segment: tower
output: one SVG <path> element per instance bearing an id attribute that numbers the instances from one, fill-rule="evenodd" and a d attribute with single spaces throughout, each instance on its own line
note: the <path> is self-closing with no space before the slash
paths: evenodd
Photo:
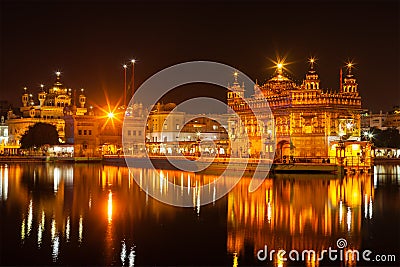
<path id="1" fill-rule="evenodd" d="M 29 96 L 27 92 L 27 87 L 24 87 L 24 93 L 22 95 L 22 99 L 21 97 L 22 101 L 23 107 L 27 107 L 28 106 Z"/>
<path id="2" fill-rule="evenodd" d="M 86 101 L 86 96 L 84 94 L 84 89 L 81 89 L 81 94 L 79 96 L 79 101 L 81 108 L 84 108 Z"/>
<path id="3" fill-rule="evenodd" d="M 234 82 L 232 86 L 228 86 L 228 90 L 229 89 L 227 97 L 229 103 L 229 101 L 237 102 L 239 101 L 240 102 L 244 97 L 244 83 L 241 87 L 240 84 L 238 82 L 238 72 L 235 72 L 234 75 Z"/>
<path id="4" fill-rule="evenodd" d="M 50 88 L 49 91 L 50 94 L 56 94 L 61 92 L 63 85 L 61 82 L 60 78 L 61 74 L 62 73 L 58 71 L 54 74 L 56 74 L 56 80 L 53 86 L 53 87 Z"/>
<path id="5" fill-rule="evenodd" d="M 46 96 L 46 92 L 44 90 L 44 86 L 43 84 L 39 85 L 41 86 L 41 90 L 38 94 L 39 103 L 40 107 L 42 107 L 44 103 Z"/>
<path id="6" fill-rule="evenodd" d="M 305 88 L 306 89 L 319 89 L 319 84 L 320 82 L 319 77 L 317 73 L 314 68 L 315 60 L 315 58 L 310 58 L 309 60 L 310 68 L 307 73 L 306 76 L 305 81 L 304 79 L 303 85 Z"/>
<path id="7" fill-rule="evenodd" d="M 344 79 L 343 88 L 343 93 L 358 94 L 358 84 L 356 83 L 356 79 L 352 73 L 351 74 L 351 70 L 354 66 L 353 65 L 355 64 L 351 63 L 348 63 L 347 66 L 347 73 Z"/>

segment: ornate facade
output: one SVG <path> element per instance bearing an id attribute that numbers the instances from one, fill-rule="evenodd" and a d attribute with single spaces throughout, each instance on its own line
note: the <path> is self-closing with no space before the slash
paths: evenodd
<path id="1" fill-rule="evenodd" d="M 298 85 L 284 73 L 282 64 L 279 64 L 273 76 L 262 85 L 257 84 L 258 92 L 250 98 L 246 98 L 247 103 L 243 100 L 245 88 L 240 86 L 235 76 L 235 82 L 228 93 L 228 105 L 243 119 L 245 131 L 249 136 L 249 144 L 243 144 L 242 151 L 235 151 L 236 148 L 232 147 L 232 154 L 253 157 L 267 155 L 271 150 L 271 146 L 275 146 L 275 160 L 282 160 L 290 157 L 303 158 L 326 158 L 334 156 L 335 147 L 339 141 L 346 140 L 358 143 L 358 154 L 366 144 L 360 144 L 360 124 L 361 100 L 356 79 L 351 72 L 351 63 L 340 87 L 337 92 L 320 89 L 320 78 L 314 67 L 314 60 L 310 60 L 310 67 L 302 83 Z M 256 108 L 264 102 L 259 99 L 266 99 L 274 117 L 275 131 L 271 130 L 263 135 L 268 138 L 263 140 L 250 108 Z M 234 135 L 241 135 L 233 131 L 240 131 L 239 127 L 230 126 L 230 133 Z M 264 142 L 264 146 L 254 146 L 258 142 Z M 268 140 L 273 140 L 274 134 L 276 143 L 272 144 Z M 261 151 L 256 149 L 262 147 Z"/>
<path id="2" fill-rule="evenodd" d="M 81 116 L 87 113 L 87 108 L 85 107 L 86 99 L 82 88 L 77 102 L 75 99 L 76 97 L 74 92 L 63 85 L 60 78 L 61 74 L 60 72 L 56 72 L 56 80 L 52 87 L 51 87 L 46 91 L 43 85 L 41 85 L 41 90 L 37 95 L 37 99 L 34 98 L 33 94 L 29 94 L 26 86 L 21 97 L 22 105 L 20 108 L 21 116 L 16 116 L 11 110 L 8 114 L 7 123 L 9 127 L 9 141 L 13 144 L 18 145 L 22 135 L 24 134 L 29 127 L 39 122 L 48 123 L 54 125 L 57 129 L 60 141 L 65 143 L 65 123 L 64 116 L 73 114 L 77 116 Z"/>

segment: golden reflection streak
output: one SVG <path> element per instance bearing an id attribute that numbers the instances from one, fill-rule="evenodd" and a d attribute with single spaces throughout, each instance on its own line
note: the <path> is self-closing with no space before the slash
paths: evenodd
<path id="1" fill-rule="evenodd" d="M 79 224 L 79 230 L 78 235 L 79 233 L 78 242 L 81 243 L 82 243 L 83 235 L 83 219 L 82 215 L 80 215 Z"/>
<path id="2" fill-rule="evenodd" d="M 25 239 L 25 219 L 23 219 L 21 225 L 21 241 L 23 242 Z"/>
<path id="3" fill-rule="evenodd" d="M 45 215 L 44 210 L 42 210 L 41 219 L 41 220 L 38 225 L 38 241 L 37 239 L 38 248 L 40 248 L 42 243 L 42 237 L 45 227 L 44 229 L 45 225 Z"/>
<path id="4" fill-rule="evenodd" d="M 122 246 L 120 256 L 121 262 L 123 267 L 124 264 L 125 266 L 125 260 L 127 256 L 126 254 L 127 254 L 125 241 L 123 239 L 122 244 Z"/>
<path id="5" fill-rule="evenodd" d="M 111 223 L 112 222 L 112 218 L 113 206 L 112 193 L 110 189 L 108 196 L 107 214 L 108 216 L 108 223 Z"/>
<path id="6" fill-rule="evenodd" d="M 7 200 L 8 196 L 8 168 L 6 165 L 4 172 L 4 200 Z"/>
<path id="7" fill-rule="evenodd" d="M 32 225 L 33 213 L 33 202 L 31 198 L 29 205 L 28 217 L 27 222 L 27 235 L 29 236 L 32 229 Z"/>
<path id="8" fill-rule="evenodd" d="M 66 242 L 69 242 L 70 240 L 70 216 L 67 217 L 66 230 Z"/>
<path id="9" fill-rule="evenodd" d="M 238 265 L 238 258 L 237 253 L 236 251 L 233 255 L 233 267 L 237 267 Z"/>
<path id="10" fill-rule="evenodd" d="M 131 248 L 129 256 L 129 267 L 133 267 L 135 262 L 136 253 L 135 252 L 135 246 L 131 247 Z"/>

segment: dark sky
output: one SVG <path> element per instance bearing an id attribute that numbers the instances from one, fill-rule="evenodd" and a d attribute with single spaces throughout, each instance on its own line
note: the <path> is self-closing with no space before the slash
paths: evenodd
<path id="1" fill-rule="evenodd" d="M 104 90 L 114 102 L 122 95 L 123 87 L 122 65 L 134 56 L 138 61 L 135 68 L 137 86 L 157 71 L 174 64 L 192 60 L 210 60 L 228 64 L 244 72 L 254 80 L 264 82 L 273 72 L 271 59 L 276 59 L 276 54 L 287 55 L 287 61 L 293 62 L 288 68 L 298 80 L 302 79 L 308 67 L 307 58 L 312 55 L 318 58 L 317 65 L 322 87 L 336 90 L 339 85 L 339 70 L 349 58 L 357 63 L 354 72 L 358 80 L 364 108 L 388 111 L 395 105 L 400 105 L 400 73 L 399 68 L 400 6 L 398 1 L 355 1 L 324 2 L 284 1 L 275 2 L 241 1 L 191 2 L 145 1 L 138 2 L 118 1 L 1 1 L 1 46 L 0 99 L 9 101 L 15 105 L 20 105 L 20 95 L 25 85 L 33 92 L 38 92 L 40 82 L 50 86 L 54 79 L 54 71 L 61 69 L 66 86 L 73 88 L 85 88 L 91 102 L 104 103 Z M 199 87 L 185 86 L 186 97 L 199 93 Z"/>

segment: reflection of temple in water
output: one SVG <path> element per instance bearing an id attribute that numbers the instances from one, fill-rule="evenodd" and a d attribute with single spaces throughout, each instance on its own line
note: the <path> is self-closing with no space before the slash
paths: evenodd
<path id="1" fill-rule="evenodd" d="M 308 175 L 303 178 L 299 175 L 293 177 L 289 176 L 266 180 L 258 190 L 252 193 L 248 193 L 249 179 L 243 179 L 238 185 L 228 196 L 228 233 L 227 248 L 229 253 L 236 254 L 240 257 L 251 258 L 256 258 L 256 253 L 266 245 L 269 251 L 283 249 L 287 251 L 294 250 L 300 251 L 313 249 L 317 254 L 331 246 L 335 250 L 337 238 L 345 238 L 348 242 L 348 248 L 359 249 L 361 242 L 361 226 L 362 216 L 366 218 L 372 215 L 373 187 L 369 176 L 349 176 L 341 179 L 322 177 L 312 177 Z M 311 265 L 316 263 L 311 261 L 306 264 Z M 274 261 L 278 266 L 282 263 Z"/>
<path id="2" fill-rule="evenodd" d="M 197 206 L 202 196 L 197 193 L 200 185 L 210 183 L 218 177 L 171 170 L 154 172 L 144 169 L 133 169 L 130 174 L 127 168 L 90 164 L 74 165 L 73 164 L 23 165 L 0 166 L 0 202 L 5 204 L 0 211 L 7 216 L 17 214 L 16 225 L 6 226 L 4 238 L 17 247 L 33 246 L 41 252 L 43 257 L 57 263 L 74 253 L 74 257 L 95 258 L 100 255 L 99 262 L 90 262 L 91 265 L 133 265 L 136 251 L 135 242 L 139 242 L 141 251 L 152 251 L 155 244 L 146 240 L 164 238 L 155 245 L 163 246 L 164 242 L 175 241 L 181 233 L 184 237 L 181 242 L 193 239 L 199 242 L 203 238 L 200 248 L 211 238 L 213 242 L 207 243 L 207 251 L 214 250 L 220 255 L 228 251 L 236 264 L 257 262 L 256 253 L 266 245 L 271 249 L 300 250 L 313 249 L 318 253 L 329 247 L 336 249 L 336 240 L 344 237 L 348 243 L 347 248 L 360 249 L 362 238 L 361 227 L 378 213 L 373 214 L 374 188 L 378 183 L 378 178 L 361 175 L 349 176 L 341 178 L 314 175 L 278 176 L 267 180 L 253 193 L 248 192 L 250 178 L 242 178 L 236 187 L 223 199 L 208 206 Z M 193 210 L 175 208 L 152 199 L 135 184 L 142 182 L 143 187 L 146 181 L 157 190 L 163 193 L 170 191 L 167 181 L 184 186 L 179 195 L 193 193 Z M 85 255 L 83 250 L 67 250 L 68 246 L 90 248 L 91 256 Z M 200 220 L 199 227 L 190 228 L 194 220 Z M 159 225 L 170 222 L 168 231 Z M 306 265 L 312 265 L 318 262 L 308 261 Z M 186 224 L 193 232 L 183 229 Z M 274 260 L 276 265 L 283 264 Z M 207 237 L 202 237 L 206 231 Z"/>
<path id="3" fill-rule="evenodd" d="M 33 164 L 27 165 L 0 166 L 0 201 L 7 201 L 5 214 L 17 212 L 20 216 L 18 236 L 11 236 L 9 239 L 22 244 L 33 244 L 39 248 L 50 243 L 53 263 L 58 261 L 61 251 L 68 243 L 83 246 L 87 243 L 105 237 L 105 242 L 100 240 L 100 244 L 105 243 L 105 248 L 95 248 L 105 255 L 107 265 L 119 263 L 115 256 L 115 249 L 120 247 L 121 240 L 116 240 L 115 231 L 123 231 L 118 233 L 124 236 L 134 236 L 134 217 L 136 222 L 147 216 L 153 217 L 155 222 L 161 217 L 167 220 L 173 220 L 175 213 L 170 211 L 174 208 L 155 201 L 149 201 L 149 197 L 136 186 L 132 176 L 128 176 L 128 169 L 124 168 L 91 164 L 79 167 L 67 164 L 63 165 L 41 165 Z M 133 246 L 126 248 L 125 261 L 131 265 L 133 258 Z M 147 208 L 138 208 L 138 204 L 146 203 Z M 99 260 L 99 264 L 104 264 L 102 256 Z M 16 231 L 9 231 L 11 235 Z M 96 229 L 91 228 L 94 224 Z"/>

